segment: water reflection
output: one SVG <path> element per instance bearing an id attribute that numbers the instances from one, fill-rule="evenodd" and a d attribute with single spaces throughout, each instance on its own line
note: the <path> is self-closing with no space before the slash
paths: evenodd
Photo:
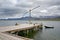
<path id="1" fill-rule="evenodd" d="M 42 40 L 42 37 L 41 36 L 43 32 L 43 30 L 39 30 L 37 34 L 34 36 L 34 40 L 40 40 L 41 39 Z"/>
<path id="2" fill-rule="evenodd" d="M 26 30 L 18 32 L 18 36 L 21 36 L 25 37 L 35 39 L 35 36 L 38 34 L 36 33 L 40 33 L 38 32 L 42 33 L 42 29 L 39 29 L 37 32 L 35 29 L 35 31 L 32 29 L 31 28 L 27 34 L 26 31 Z"/>

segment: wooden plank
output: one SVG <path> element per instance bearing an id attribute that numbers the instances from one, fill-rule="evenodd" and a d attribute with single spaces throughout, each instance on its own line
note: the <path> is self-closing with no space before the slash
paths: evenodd
<path id="1" fill-rule="evenodd" d="M 36 25 L 32 24 L 22 24 L 18 25 L 12 26 L 0 27 L 0 40 L 33 40 L 31 39 L 26 39 L 14 37 L 10 35 L 6 34 L 5 34 L 2 32 L 11 31 L 22 30 L 31 29 L 31 28 L 39 26 L 41 24 L 34 24 Z"/>
<path id="2" fill-rule="evenodd" d="M 9 35 L 8 34 L 0 33 L 0 40 L 28 40 L 25 38 L 20 37 L 20 38 Z M 30 40 L 34 40 L 32 39 L 27 39 Z"/>
<path id="3" fill-rule="evenodd" d="M 2 32 L 14 30 L 22 30 L 29 29 L 35 26 L 38 26 L 38 24 L 35 25 L 31 24 L 19 24 L 21 25 L 14 26 L 10 26 L 4 27 L 0 27 L 0 32 Z"/>

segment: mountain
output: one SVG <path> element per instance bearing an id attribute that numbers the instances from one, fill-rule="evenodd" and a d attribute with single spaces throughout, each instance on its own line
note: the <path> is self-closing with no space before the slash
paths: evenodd
<path id="1" fill-rule="evenodd" d="M 40 20 L 40 18 L 34 17 L 24 17 L 20 18 L 12 18 L 4 19 L 0 19 L 1 20 Z"/>
<path id="2" fill-rule="evenodd" d="M 22 20 L 31 20 L 29 19 L 34 20 L 39 20 L 41 18 L 33 17 L 23 17 L 19 19 Z"/>
<path id="3" fill-rule="evenodd" d="M 16 18 L 12 18 L 4 19 L 0 19 L 1 20 L 36 20 L 47 19 L 59 18 L 60 18 L 60 16 L 42 16 L 38 17 L 26 17 Z"/>
<path id="4" fill-rule="evenodd" d="M 60 16 L 40 16 L 40 18 L 60 18 Z"/>

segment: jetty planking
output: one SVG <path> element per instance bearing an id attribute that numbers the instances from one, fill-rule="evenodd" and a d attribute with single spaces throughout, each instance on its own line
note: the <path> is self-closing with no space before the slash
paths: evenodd
<path id="1" fill-rule="evenodd" d="M 12 31 L 16 31 L 27 30 L 33 28 L 37 29 L 38 27 L 41 28 L 43 26 L 40 24 L 20 24 L 18 25 L 12 26 L 0 27 L 0 39 L 5 40 L 3 39 L 8 40 L 8 39 L 11 40 L 27 40 L 26 38 L 23 39 L 22 37 L 18 38 L 17 37 L 6 34 L 3 33 L 5 32 Z M 31 39 L 27 39 L 29 40 L 33 40 Z M 14 39 L 14 38 L 15 38 L 16 39 Z"/>

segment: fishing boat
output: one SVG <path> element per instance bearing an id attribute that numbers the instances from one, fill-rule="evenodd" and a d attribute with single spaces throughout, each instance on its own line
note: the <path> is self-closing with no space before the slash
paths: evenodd
<path id="1" fill-rule="evenodd" d="M 43 26 L 46 28 L 55 28 L 53 27 Z"/>

